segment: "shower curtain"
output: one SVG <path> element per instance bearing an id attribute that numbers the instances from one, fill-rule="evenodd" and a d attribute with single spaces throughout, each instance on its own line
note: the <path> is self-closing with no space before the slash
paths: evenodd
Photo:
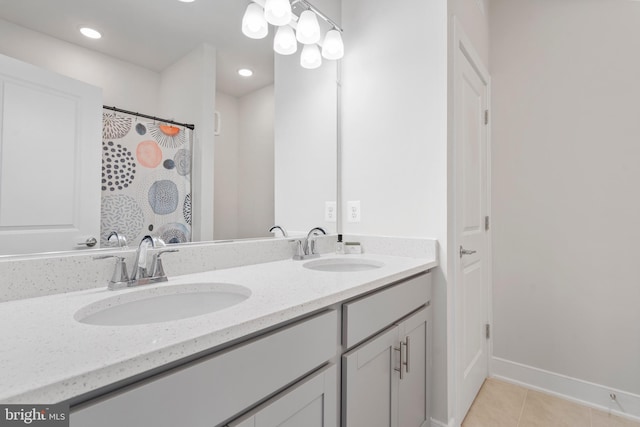
<path id="1" fill-rule="evenodd" d="M 183 127 L 141 118 L 137 116 L 105 109 L 103 113 L 101 232 L 101 246 L 108 246 L 107 237 L 113 230 L 126 237 L 128 244 L 135 245 L 147 234 L 162 238 L 167 243 L 181 243 L 191 241 L 191 196 L 192 130 Z"/>

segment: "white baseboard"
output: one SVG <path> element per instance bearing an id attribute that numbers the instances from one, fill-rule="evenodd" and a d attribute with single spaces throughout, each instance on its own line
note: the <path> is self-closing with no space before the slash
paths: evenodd
<path id="1" fill-rule="evenodd" d="M 640 395 L 634 394 L 559 374 L 496 357 L 492 357 L 491 366 L 492 376 L 502 380 L 520 385 L 535 390 L 541 391 L 603 411 L 640 422 Z M 611 392 L 617 396 L 615 402 L 610 399 Z"/>
<path id="2" fill-rule="evenodd" d="M 431 427 L 455 427 L 455 422 L 454 418 L 451 418 L 448 424 L 445 423 L 441 421 L 431 418 Z"/>

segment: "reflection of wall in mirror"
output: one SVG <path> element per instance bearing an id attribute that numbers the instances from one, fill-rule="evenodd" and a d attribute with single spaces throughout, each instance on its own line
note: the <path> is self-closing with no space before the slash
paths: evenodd
<path id="1" fill-rule="evenodd" d="M 276 107 L 275 130 L 275 222 L 293 233 L 305 233 L 313 227 L 320 226 L 331 233 L 336 233 L 336 223 L 324 221 L 325 202 L 336 202 L 337 184 L 337 99 L 338 61 L 323 60 L 321 67 L 312 70 L 301 68 L 299 54 L 286 56 L 275 55 L 275 103 Z M 342 4 L 341 0 L 314 0 L 312 4 L 340 25 Z M 332 28 L 320 19 L 321 32 L 325 32 Z"/>
<path id="2" fill-rule="evenodd" d="M 325 222 L 324 212 L 325 202 L 336 200 L 337 184 L 337 90 L 336 86 L 337 74 L 337 65 L 335 61 L 325 61 L 319 69 L 309 70 L 300 67 L 298 57 L 277 55 L 276 60 L 276 73 L 275 96 L 276 108 L 275 131 L 275 223 L 283 226 L 293 233 L 305 233 L 315 226 L 322 226 L 329 233 L 336 233 L 336 222 Z M 281 79 L 286 79 L 286 84 L 279 84 Z"/>
<path id="3" fill-rule="evenodd" d="M 274 107 L 273 84 L 240 97 L 236 97 L 219 92 L 216 93 L 216 106 L 224 123 L 220 135 L 216 135 L 215 152 L 215 182 L 214 240 L 271 236 L 268 230 L 274 222 Z"/>

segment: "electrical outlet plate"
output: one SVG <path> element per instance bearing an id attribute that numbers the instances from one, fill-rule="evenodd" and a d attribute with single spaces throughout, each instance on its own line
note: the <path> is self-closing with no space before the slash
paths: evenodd
<path id="1" fill-rule="evenodd" d="M 337 214 L 337 205 L 335 201 L 326 201 L 325 204 L 325 221 L 328 222 L 336 222 Z"/>
<path id="2" fill-rule="evenodd" d="M 360 201 L 348 201 L 347 206 L 347 221 L 353 223 L 359 223 L 361 220 L 361 205 Z"/>

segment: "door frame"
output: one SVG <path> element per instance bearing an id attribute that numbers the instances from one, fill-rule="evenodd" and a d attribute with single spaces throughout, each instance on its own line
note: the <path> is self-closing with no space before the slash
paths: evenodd
<path id="1" fill-rule="evenodd" d="M 450 227 L 452 239 L 448 251 L 448 255 L 453 262 L 450 263 L 453 280 L 452 302 L 450 306 L 453 314 L 449 317 L 453 324 L 449 330 L 452 335 L 453 353 L 450 359 L 454 366 L 448 371 L 453 373 L 453 378 L 448 382 L 453 388 L 453 392 L 448 395 L 454 399 L 448 406 L 453 409 L 453 425 L 460 426 L 466 414 L 461 413 L 461 400 L 458 380 L 462 374 L 457 363 L 460 346 L 457 335 L 458 303 L 457 299 L 459 282 L 458 268 L 460 260 L 456 253 L 460 243 L 460 238 L 457 228 L 457 222 L 459 213 L 457 203 L 457 160 L 455 156 L 458 139 L 455 123 L 451 128 L 453 136 L 450 151 L 452 158 L 451 162 L 452 172 L 451 193 L 450 197 L 453 215 L 450 221 Z M 489 112 L 489 123 L 485 126 L 486 134 L 486 209 L 491 221 L 491 124 L 491 76 L 476 51 L 470 39 L 466 34 L 459 20 L 454 15 L 453 20 L 453 34 L 452 113 L 455 121 L 456 102 L 461 89 L 456 78 L 461 66 L 460 60 L 467 60 L 485 84 L 487 89 L 487 108 Z M 493 353 L 493 326 L 492 293 L 493 286 L 492 265 L 492 227 L 491 223 L 487 235 L 487 285 L 486 306 L 488 323 L 491 327 L 491 334 L 487 344 L 487 372 L 490 377 L 492 372 L 491 365 Z"/>

